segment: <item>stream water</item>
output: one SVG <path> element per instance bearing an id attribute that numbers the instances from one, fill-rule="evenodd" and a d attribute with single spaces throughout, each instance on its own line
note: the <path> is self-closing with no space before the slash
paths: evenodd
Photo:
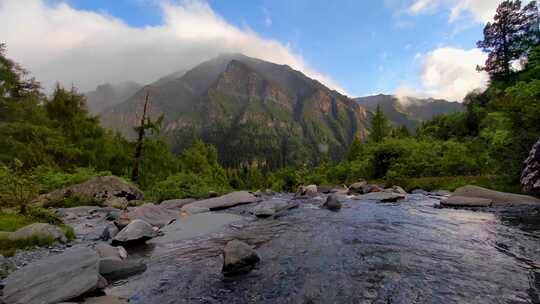
<path id="1" fill-rule="evenodd" d="M 407 200 L 394 204 L 344 199 L 342 211 L 334 212 L 319 208 L 321 201 L 302 201 L 299 208 L 294 209 L 275 219 L 254 219 L 250 216 L 205 236 L 152 245 L 135 253 L 144 256 L 149 266 L 145 273 L 116 284 L 108 293 L 130 297 L 130 303 L 229 303 L 506 303 L 540 303 L 540 210 L 501 211 L 491 212 L 434 208 L 438 201 L 422 195 L 410 195 Z M 222 264 L 221 250 L 226 242 L 234 237 L 255 246 L 262 261 L 250 274 L 226 279 L 220 272 Z M 247 216 L 252 204 L 222 211 Z"/>

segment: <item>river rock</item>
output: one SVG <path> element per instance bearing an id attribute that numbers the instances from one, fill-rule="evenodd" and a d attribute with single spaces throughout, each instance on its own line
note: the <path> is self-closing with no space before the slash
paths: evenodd
<path id="1" fill-rule="evenodd" d="M 422 189 L 416 189 L 414 190 L 410 193 L 415 194 L 427 195 L 430 193 Z"/>
<path id="2" fill-rule="evenodd" d="M 121 260 L 114 258 L 101 258 L 99 264 L 99 272 L 103 277 L 109 281 L 113 281 L 125 278 L 145 271 L 147 267 L 142 261 L 128 260 Z"/>
<path id="3" fill-rule="evenodd" d="M 123 260 L 127 259 L 127 251 L 121 246 L 114 247 L 106 243 L 99 243 L 94 246 L 94 248 L 100 257 L 101 258 L 107 258 L 119 260 Z"/>
<path id="4" fill-rule="evenodd" d="M 119 230 L 114 224 L 110 223 L 108 223 L 103 229 L 102 234 L 101 232 L 100 240 L 105 241 L 112 239 L 118 234 Z"/>
<path id="5" fill-rule="evenodd" d="M 342 205 L 340 201 L 339 200 L 337 195 L 333 194 L 333 195 L 328 196 L 326 201 L 323 205 L 324 208 L 334 211 L 337 211 L 341 209 Z"/>
<path id="6" fill-rule="evenodd" d="M 297 191 L 296 194 L 298 196 L 308 196 L 312 197 L 317 195 L 318 191 L 318 189 L 317 185 L 311 184 L 313 185 L 304 186 L 300 186 Z"/>
<path id="7" fill-rule="evenodd" d="M 21 228 L 12 233 L 9 234 L 9 239 L 13 241 L 23 240 L 31 238 L 50 239 L 63 243 L 67 243 L 67 238 L 64 233 L 63 230 L 58 227 L 57 226 L 45 223 L 34 223 Z"/>
<path id="8" fill-rule="evenodd" d="M 203 200 L 194 202 L 183 206 L 181 211 L 187 211 L 190 207 L 205 208 L 212 210 L 217 210 L 232 207 L 237 205 L 242 204 L 257 202 L 258 198 L 249 192 L 245 191 L 237 191 L 222 196 Z"/>
<path id="9" fill-rule="evenodd" d="M 150 224 L 142 220 L 136 219 L 124 228 L 116 235 L 112 241 L 113 245 L 130 244 L 143 242 L 157 236 L 156 232 Z"/>
<path id="10" fill-rule="evenodd" d="M 0 278 L 4 278 L 17 269 L 16 265 L 10 260 L 1 255 L 0 256 Z"/>
<path id="11" fill-rule="evenodd" d="M 142 220 L 148 223 L 153 226 L 162 227 L 166 225 L 179 218 L 180 212 L 165 208 L 160 205 L 155 205 L 151 203 L 148 203 L 141 206 L 134 208 L 127 212 L 126 217 L 131 221 L 138 219 Z"/>
<path id="12" fill-rule="evenodd" d="M 279 199 L 274 199 L 270 200 L 264 201 L 254 207 L 252 211 L 253 214 L 258 217 L 269 217 L 274 216 L 279 213 L 292 208 L 298 207 L 298 203 L 290 201 Z"/>
<path id="13" fill-rule="evenodd" d="M 128 304 L 128 300 L 109 295 L 98 297 L 87 298 L 82 304 Z"/>
<path id="14" fill-rule="evenodd" d="M 107 206 L 112 206 L 112 205 L 124 207 L 132 200 L 143 200 L 143 192 L 133 185 L 116 176 L 101 176 L 95 177 L 85 182 L 54 191 L 40 196 L 34 203 L 40 206 L 45 207 L 56 202 L 60 202 L 67 198 L 74 197 L 98 203 Z"/>
<path id="15" fill-rule="evenodd" d="M 443 200 L 440 202 L 442 206 L 465 207 L 490 207 L 493 201 L 490 199 L 474 197 L 467 197 L 455 195 Z"/>
<path id="16" fill-rule="evenodd" d="M 195 201 L 196 200 L 191 198 L 188 198 L 184 199 L 175 199 L 163 201 L 159 204 L 159 206 L 167 209 L 178 210 L 180 210 L 182 207 Z"/>
<path id="17" fill-rule="evenodd" d="M 402 188 L 402 187 L 394 185 L 395 186 L 393 186 L 387 190 L 390 192 L 392 192 L 405 195 L 409 194 Z"/>
<path id="18" fill-rule="evenodd" d="M 226 244 L 223 250 L 223 257 L 224 261 L 222 271 L 225 276 L 230 276 L 242 274 L 251 271 L 260 260 L 260 259 L 256 252 L 247 244 L 243 242 L 236 240 L 232 240 Z"/>
<path id="19" fill-rule="evenodd" d="M 525 166 L 521 176 L 521 182 L 524 191 L 532 194 L 536 196 L 540 197 L 540 138 L 535 144 L 531 150 L 528 157 L 524 163 Z"/>
<path id="20" fill-rule="evenodd" d="M 488 199 L 492 200 L 494 206 L 503 206 L 540 204 L 540 199 L 531 196 L 508 193 L 496 191 L 476 186 L 466 186 L 457 189 L 450 197 L 451 198 L 454 196 L 467 197 Z"/>
<path id="21" fill-rule="evenodd" d="M 5 281 L 5 286 L 2 299 L 7 304 L 52 304 L 72 299 L 80 296 L 97 288 L 99 281 L 99 259 L 97 253 L 93 250 L 89 248 L 73 248 L 65 251 L 64 253 L 47 257 L 18 270 L 11 274 Z"/>
<path id="22" fill-rule="evenodd" d="M 367 194 L 361 195 L 354 197 L 354 199 L 361 200 L 375 200 L 383 202 L 395 202 L 406 197 L 406 195 L 390 192 L 372 192 Z"/>
<path id="23" fill-rule="evenodd" d="M 368 188 L 368 184 L 367 182 L 362 180 L 362 181 L 357 182 L 350 185 L 349 188 L 349 193 L 352 194 L 364 194 L 367 188 Z"/>

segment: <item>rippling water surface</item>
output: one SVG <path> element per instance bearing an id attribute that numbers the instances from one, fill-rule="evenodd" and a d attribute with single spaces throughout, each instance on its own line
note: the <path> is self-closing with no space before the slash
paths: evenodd
<path id="1" fill-rule="evenodd" d="M 437 201 L 421 195 L 411 195 L 407 200 L 397 204 L 383 204 L 370 201 L 345 200 L 342 211 L 334 212 L 318 208 L 320 201 L 302 201 L 299 208 L 287 212 L 277 219 L 254 220 L 250 217 L 205 237 L 146 248 L 141 254 L 147 256 L 149 268 L 146 272 L 111 289 L 111 293 L 130 296 L 132 303 L 412 303 L 540 303 L 540 218 L 538 210 L 503 212 L 488 212 L 433 208 Z M 249 274 L 233 278 L 224 278 L 220 272 L 222 263 L 221 250 L 224 244 L 234 237 L 256 246 L 262 262 Z M 247 215 L 250 205 L 223 211 Z"/>

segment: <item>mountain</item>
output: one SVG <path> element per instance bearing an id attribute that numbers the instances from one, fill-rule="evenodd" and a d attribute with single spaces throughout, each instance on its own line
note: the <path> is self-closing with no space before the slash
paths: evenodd
<path id="1" fill-rule="evenodd" d="M 429 98 L 424 99 L 412 97 L 405 97 L 400 101 L 396 96 L 379 94 L 381 95 L 362 97 L 354 99 L 361 106 L 365 107 L 371 111 L 375 111 L 379 104 L 382 111 L 395 126 L 406 126 L 409 130 L 413 131 L 424 121 L 429 120 L 436 116 L 449 114 L 462 111 L 464 110 L 463 104 L 456 102 L 450 102 L 446 100 Z"/>
<path id="2" fill-rule="evenodd" d="M 122 82 L 124 83 L 114 84 L 107 83 L 98 86 L 94 91 L 88 92 L 84 94 L 86 98 L 89 111 L 94 114 L 98 114 L 107 108 L 118 104 L 124 101 L 135 93 L 142 88 L 142 85 L 135 82 Z"/>
<path id="3" fill-rule="evenodd" d="M 342 158 L 354 137 L 363 138 L 367 135 L 368 111 L 348 97 L 329 89 L 320 83 L 285 65 L 280 65 L 238 54 L 220 56 L 201 64 L 186 72 L 183 76 L 159 81 L 140 90 L 127 100 L 105 111 L 101 116 L 102 123 L 109 128 L 120 130 L 125 134 L 132 134 L 132 127 L 138 123 L 146 92 L 150 94 L 149 114 L 154 118 L 164 115 L 163 127 L 175 150 L 184 149 L 196 136 L 216 146 L 222 163 L 228 166 L 237 166 L 250 163 L 274 167 L 320 161 L 326 155 L 334 159 Z"/>

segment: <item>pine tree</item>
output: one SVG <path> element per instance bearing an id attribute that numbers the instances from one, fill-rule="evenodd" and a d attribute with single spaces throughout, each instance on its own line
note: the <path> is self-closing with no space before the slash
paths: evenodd
<path id="1" fill-rule="evenodd" d="M 380 105 L 378 105 L 374 115 L 371 119 L 371 132 L 369 136 L 369 141 L 377 143 L 381 142 L 390 135 L 392 129 L 389 120 L 385 116 L 380 107 Z"/>
<path id="2" fill-rule="evenodd" d="M 499 5 L 493 23 L 489 22 L 484 29 L 484 40 L 478 41 L 476 45 L 485 52 L 489 54 L 484 67 L 478 67 L 478 70 L 487 71 L 493 79 L 508 79 L 512 72 L 512 61 L 521 59 L 528 54 L 531 49 L 540 42 L 540 34 L 539 29 L 540 21 L 540 17 L 536 1 L 532 1 L 521 9 L 521 0 L 506 0 Z"/>

